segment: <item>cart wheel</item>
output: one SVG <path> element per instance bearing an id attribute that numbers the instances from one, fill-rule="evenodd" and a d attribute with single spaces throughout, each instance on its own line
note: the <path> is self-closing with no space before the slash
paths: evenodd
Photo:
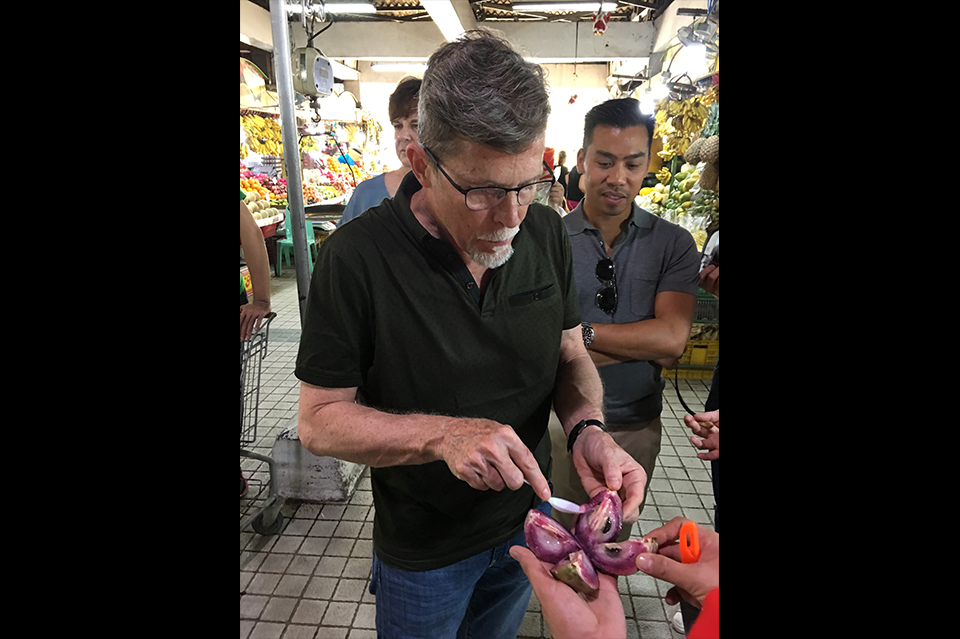
<path id="1" fill-rule="evenodd" d="M 282 513 L 278 512 L 277 516 L 272 525 L 268 527 L 263 525 L 263 515 L 262 513 L 253 520 L 251 524 L 254 531 L 261 535 L 270 536 L 279 533 L 283 526 L 284 522 L 284 517 Z"/>

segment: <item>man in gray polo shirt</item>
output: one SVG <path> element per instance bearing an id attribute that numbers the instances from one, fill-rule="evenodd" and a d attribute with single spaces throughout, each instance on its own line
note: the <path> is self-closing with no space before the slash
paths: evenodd
<path id="1" fill-rule="evenodd" d="M 654 119 L 643 115 L 635 99 L 618 99 L 594 107 L 586 116 L 583 145 L 577 155 L 577 168 L 585 180 L 584 199 L 564 220 L 572 244 L 575 278 L 583 323 L 583 340 L 603 380 L 605 422 L 614 439 L 638 461 L 646 472 L 648 487 L 660 448 L 662 395 L 665 382 L 661 375 L 662 367 L 674 367 L 685 348 L 694 315 L 698 283 L 699 255 L 691 233 L 638 207 L 634 201 L 648 172 Z M 563 452 L 562 432 L 553 436 L 555 495 L 576 501 L 586 499 L 569 455 Z M 620 539 L 628 539 L 631 527 L 625 525 Z"/>

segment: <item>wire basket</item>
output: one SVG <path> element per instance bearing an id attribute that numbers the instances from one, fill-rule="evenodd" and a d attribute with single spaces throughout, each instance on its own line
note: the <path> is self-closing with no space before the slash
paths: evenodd
<path id="1" fill-rule="evenodd" d="M 696 306 L 694 322 L 717 322 L 719 319 L 719 299 L 711 296 L 710 298 L 698 297 L 696 301 Z"/>
<path id="2" fill-rule="evenodd" d="M 240 372 L 241 410 L 241 426 L 240 445 L 251 444 L 257 440 L 256 430 L 258 419 L 258 412 L 261 370 L 263 360 L 267 353 L 269 325 L 276 314 L 272 313 L 263 319 L 260 328 L 255 331 L 250 339 L 241 342 L 241 368 Z"/>

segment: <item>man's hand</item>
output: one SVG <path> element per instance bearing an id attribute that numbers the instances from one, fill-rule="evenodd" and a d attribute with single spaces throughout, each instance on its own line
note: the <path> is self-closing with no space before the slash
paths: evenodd
<path id="1" fill-rule="evenodd" d="M 695 435 L 689 439 L 698 449 L 708 451 L 704 453 L 698 453 L 697 457 L 702 460 L 712 460 L 719 459 L 719 410 L 698 414 L 693 416 L 685 415 L 683 420 Z"/>
<path id="2" fill-rule="evenodd" d="M 637 522 L 639 515 L 639 507 L 643 500 L 647 477 L 641 465 L 628 453 L 617 444 L 609 434 L 595 427 L 588 427 L 581 432 L 574 445 L 572 459 L 585 491 L 591 497 L 603 490 L 617 491 L 623 504 L 624 524 Z"/>
<path id="3" fill-rule="evenodd" d="M 548 197 L 548 202 L 552 205 L 558 206 L 565 209 L 565 198 L 563 185 L 559 182 L 555 182 L 550 189 Z"/>
<path id="4" fill-rule="evenodd" d="M 587 597 L 578 593 L 566 584 L 556 579 L 550 574 L 551 564 L 542 562 L 527 548 L 513 545 L 509 553 L 521 566 L 528 578 L 541 605 L 541 610 L 553 638 L 558 639 L 608 639 L 626 636 L 625 616 L 615 577 L 599 572 L 600 589 L 596 597 Z"/>
<path id="5" fill-rule="evenodd" d="M 490 420 L 469 418 L 451 420 L 443 430 L 442 441 L 439 445 L 439 452 L 453 474 L 477 490 L 493 489 L 499 491 L 505 489 L 518 490 L 526 479 L 539 497 L 545 501 L 552 495 L 549 486 L 534 456 L 511 427 Z"/>
<path id="6" fill-rule="evenodd" d="M 709 265 L 700 272 L 700 279 L 699 286 L 705 291 L 719 298 L 719 266 L 711 264 Z"/>
<path id="7" fill-rule="evenodd" d="M 645 573 L 674 585 L 668 592 L 665 598 L 666 602 L 671 605 L 678 604 L 681 598 L 698 608 L 702 608 L 704 600 L 709 592 L 719 586 L 719 534 L 697 524 L 700 553 L 699 561 L 689 564 L 681 564 L 679 540 L 681 526 L 688 520 L 682 517 L 676 517 L 662 527 L 650 532 L 645 537 L 655 537 L 659 544 L 658 554 L 647 553 L 641 554 L 637 559 L 637 567 Z"/>
<path id="8" fill-rule="evenodd" d="M 240 332 L 241 342 L 251 338 L 253 331 L 259 329 L 262 323 L 262 319 L 271 313 L 270 303 L 263 301 L 256 301 L 240 306 Z"/>

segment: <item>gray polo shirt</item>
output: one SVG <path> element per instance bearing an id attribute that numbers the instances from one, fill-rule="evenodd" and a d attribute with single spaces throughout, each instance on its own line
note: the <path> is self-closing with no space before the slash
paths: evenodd
<path id="1" fill-rule="evenodd" d="M 601 233 L 586 221 L 582 203 L 563 218 L 570 237 L 573 253 L 574 273 L 583 321 L 601 324 L 626 324 L 654 318 L 656 294 L 667 291 L 697 294 L 699 281 L 699 256 L 694 239 L 687 230 L 652 214 L 633 203 L 632 210 L 625 229 L 615 243 L 612 258 L 614 263 L 618 299 L 617 312 L 612 316 L 599 309 L 595 301 L 597 292 L 607 285 L 596 277 L 595 269 L 598 262 L 608 256 Z M 651 361 L 634 360 L 602 367 L 598 369 L 604 385 L 604 406 L 606 421 L 610 424 L 623 424 L 652 419 L 660 415 L 662 407 L 661 394 L 665 384 L 661 374 L 662 367 Z"/>

